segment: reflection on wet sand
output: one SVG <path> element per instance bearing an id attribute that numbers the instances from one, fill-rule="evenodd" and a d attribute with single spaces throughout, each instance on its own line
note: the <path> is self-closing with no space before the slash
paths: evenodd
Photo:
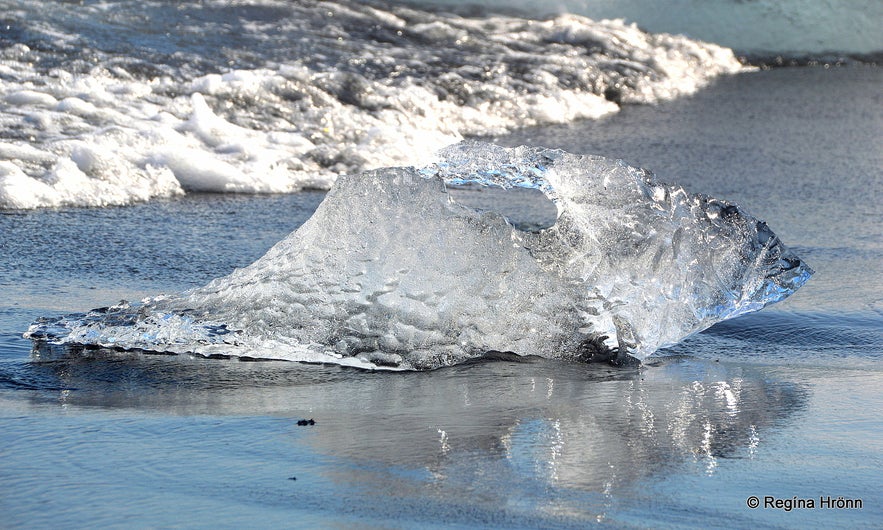
<path id="1" fill-rule="evenodd" d="M 185 415 L 280 415 L 292 418 L 290 430 L 280 436 L 281 450 L 306 450 L 331 462 L 322 473 L 340 487 L 412 503 L 424 498 L 486 510 L 506 509 L 566 518 L 603 517 L 612 502 L 649 479 L 675 470 L 714 475 L 722 458 L 751 458 L 764 439 L 765 432 L 805 405 L 808 391 L 798 384 L 771 379 L 764 369 L 674 356 L 631 370 L 530 359 L 476 363 L 424 373 L 372 373 L 331 366 L 315 366 L 286 363 L 253 363 L 93 351 L 51 356 L 36 354 L 27 375 L 35 386 L 55 390 L 33 393 L 34 401 L 82 407 L 130 408 Z M 315 425 L 297 426 L 297 419 L 315 418 Z"/>

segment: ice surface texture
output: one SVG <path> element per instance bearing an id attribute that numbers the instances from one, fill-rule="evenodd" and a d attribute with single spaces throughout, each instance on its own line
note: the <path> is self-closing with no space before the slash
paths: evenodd
<path id="1" fill-rule="evenodd" d="M 311 219 L 253 264 L 182 296 L 149 301 L 138 307 L 121 306 L 105 312 L 34 324 L 29 333 L 34 338 L 142 349 L 421 369 L 451 365 L 492 350 L 560 358 L 576 358 L 582 341 L 607 335 L 608 344 L 640 358 L 716 323 L 786 298 L 813 274 L 764 224 L 727 202 L 687 192 L 680 187 L 656 183 L 650 173 L 609 159 L 527 147 L 508 149 L 487 144 L 462 143 L 443 150 L 438 163 L 420 169 L 390 168 L 340 178 Z M 475 211 L 452 200 L 445 185 L 467 183 L 488 186 L 537 188 L 556 204 L 558 215 L 555 225 L 532 233 L 515 229 L 500 213 Z"/>
<path id="2" fill-rule="evenodd" d="M 106 3 L 59 3 L 48 9 L 43 1 L 23 0 L 3 14 L 7 30 L 0 35 L 0 208 L 119 205 L 196 191 L 233 192 L 289 192 L 308 187 L 327 189 L 337 175 L 381 167 L 425 163 L 418 157 L 460 140 L 463 136 L 496 134 L 519 127 L 601 117 L 628 103 L 651 103 L 694 92 L 715 77 L 743 70 L 730 50 L 678 36 L 649 34 L 620 21 L 596 21 L 568 14 L 541 21 L 509 16 L 465 17 L 360 1 L 231 3 L 219 0 L 200 2 L 118 1 L 109 10 Z"/>

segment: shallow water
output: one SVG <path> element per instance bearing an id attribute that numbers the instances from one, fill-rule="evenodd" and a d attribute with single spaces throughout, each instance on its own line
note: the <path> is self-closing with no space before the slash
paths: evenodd
<path id="1" fill-rule="evenodd" d="M 655 357 L 639 369 L 618 370 L 539 359 L 490 360 L 423 373 L 373 373 L 331 366 L 204 359 L 95 351 L 30 354 L 30 343 L 19 337 L 33 319 L 196 286 L 252 261 L 307 218 L 322 198 L 321 192 L 263 197 L 200 195 L 121 208 L 50 210 L 0 213 L 0 456 L 0 510 L 8 527 L 271 525 L 389 527 L 477 526 L 492 527 L 581 527 L 600 521 L 623 527 L 736 527 L 875 526 L 883 517 L 883 497 L 879 492 L 883 336 L 880 233 L 875 214 L 880 197 L 881 73 L 873 68 L 772 70 L 724 79 L 694 96 L 654 107 L 629 107 L 605 121 L 526 130 L 498 141 L 509 144 L 529 143 L 624 158 L 692 190 L 734 200 L 762 218 L 818 272 L 789 300 L 756 314 L 722 323 Z M 862 509 L 749 509 L 745 502 L 750 496 L 805 499 L 826 496 L 863 499 Z M 298 427 L 297 420 L 310 418 L 317 424 Z"/>

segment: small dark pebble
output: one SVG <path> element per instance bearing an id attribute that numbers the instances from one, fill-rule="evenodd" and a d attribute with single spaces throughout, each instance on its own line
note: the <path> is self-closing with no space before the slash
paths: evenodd
<path id="1" fill-rule="evenodd" d="M 314 425 L 316 424 L 315 420 L 311 418 L 312 419 L 307 420 L 307 419 L 298 420 L 297 425 L 301 426 Z"/>

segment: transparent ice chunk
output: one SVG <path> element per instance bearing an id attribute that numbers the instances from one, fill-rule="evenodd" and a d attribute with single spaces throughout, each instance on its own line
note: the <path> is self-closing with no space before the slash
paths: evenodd
<path id="1" fill-rule="evenodd" d="M 63 322 L 67 334 L 57 332 L 58 323 L 37 323 L 28 331 L 30 337 L 118 347 L 233 355 L 417 369 L 449 365 L 494 350 L 575 360 L 588 340 L 641 358 L 719 322 L 782 300 L 806 282 L 813 272 L 762 223 L 732 204 L 655 181 L 651 173 L 613 160 L 533 147 L 506 148 L 469 141 L 442 150 L 436 163 L 422 168 L 389 168 L 340 177 L 312 218 L 251 265 L 183 295 L 163 298 L 120 310 L 132 317 L 121 322 L 119 310 L 112 319 L 97 315 Z M 447 188 L 456 184 L 539 189 L 558 209 L 555 225 L 533 231 L 518 230 L 500 213 L 469 208 L 455 201 Z"/>

